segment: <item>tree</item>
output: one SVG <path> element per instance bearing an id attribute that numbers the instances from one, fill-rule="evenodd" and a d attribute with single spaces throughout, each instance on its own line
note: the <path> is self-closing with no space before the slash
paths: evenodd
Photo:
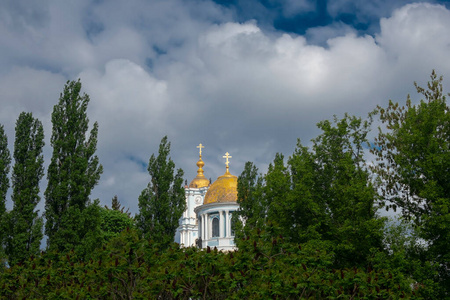
<path id="1" fill-rule="evenodd" d="M 170 143 L 165 136 L 160 142 L 158 157 L 152 154 L 149 160 L 148 171 L 151 177 L 149 184 L 142 192 L 139 198 L 139 213 L 136 217 L 137 225 L 146 238 L 151 239 L 156 242 L 160 243 L 164 246 L 173 241 L 179 219 L 186 208 L 185 197 L 185 192 L 183 186 L 183 170 L 179 169 L 175 172 L 175 164 L 169 156 L 170 150 Z"/>
<path id="2" fill-rule="evenodd" d="M 130 217 L 131 213 L 130 214 L 128 207 L 124 212 L 125 207 L 121 206 L 121 204 L 116 194 L 112 199 L 111 208 L 111 210 L 120 211 L 122 213 L 124 213 Z M 110 210 L 110 209 L 106 204 L 104 207 L 109 210 Z"/>
<path id="3" fill-rule="evenodd" d="M 114 237 L 118 236 L 120 232 L 128 228 L 134 228 L 135 224 L 134 219 L 130 217 L 127 213 L 122 212 L 119 210 L 109 209 L 101 207 L 100 209 L 101 227 L 102 234 L 105 241 L 107 241 Z"/>
<path id="4" fill-rule="evenodd" d="M 46 219 L 45 232 L 48 237 L 47 244 L 50 249 L 66 250 L 81 244 L 86 237 L 94 234 L 99 227 L 98 219 L 91 215 L 86 215 L 90 212 L 96 214 L 100 213 L 97 208 L 87 209 L 91 204 L 89 198 L 92 190 L 98 182 L 103 169 L 95 153 L 97 144 L 98 126 L 96 121 L 87 138 L 88 120 L 86 112 L 90 97 L 86 94 L 80 95 L 81 84 L 79 80 L 67 82 L 57 104 L 53 107 L 52 122 L 53 127 L 51 139 L 51 144 L 53 148 L 53 153 L 48 172 L 48 184 L 45 194 L 45 215 Z"/>
<path id="5" fill-rule="evenodd" d="M 8 177 L 11 159 L 9 150 L 8 149 L 8 145 L 7 138 L 3 125 L 0 125 L 0 220 L 3 215 L 6 211 L 6 196 L 9 186 L 9 179 Z"/>
<path id="6" fill-rule="evenodd" d="M 44 135 L 42 123 L 33 117 L 31 113 L 22 112 L 19 116 L 15 128 L 16 134 L 14 148 L 14 158 L 15 162 L 12 175 L 12 183 L 13 191 L 12 195 L 13 207 L 12 211 L 8 213 L 7 220 L 7 226 L 6 253 L 8 257 L 10 265 L 26 259 L 31 255 L 39 252 L 40 243 L 43 236 L 42 232 L 43 222 L 42 218 L 35 209 L 40 200 L 39 191 L 39 183 L 43 176 L 44 169 L 43 164 L 44 161 L 42 153 L 44 142 Z"/>
<path id="7" fill-rule="evenodd" d="M 365 265 L 372 248 L 382 250 L 382 232 L 384 219 L 378 218 L 376 214 L 377 208 L 375 204 L 378 197 L 376 190 L 372 184 L 369 171 L 364 159 L 364 147 L 368 144 L 367 135 L 370 130 L 370 120 L 364 121 L 360 118 L 346 115 L 342 120 L 335 118 L 334 122 L 324 121 L 317 124 L 323 133 L 313 140 L 313 156 L 315 168 L 314 191 L 319 203 L 325 203 L 325 211 L 328 220 L 325 226 L 329 228 L 323 234 L 323 238 L 333 241 L 337 259 L 341 265 L 356 264 Z"/>
<path id="8" fill-rule="evenodd" d="M 3 125 L 0 125 L 0 269 L 3 264 L 4 239 L 6 231 L 5 226 L 6 201 L 6 197 L 9 186 L 9 180 L 8 176 L 9 172 L 11 159 L 10 154 L 8 147 L 7 137 L 4 131 Z"/>
<path id="9" fill-rule="evenodd" d="M 415 289 L 421 286 L 421 293 L 427 299 L 441 299 L 438 293 L 439 290 L 437 282 L 435 280 L 437 273 L 436 268 L 427 261 L 423 259 L 427 247 L 420 236 L 420 228 L 414 225 L 414 223 L 400 216 L 397 216 L 388 220 L 385 225 L 384 236 L 385 251 L 376 252 L 370 260 L 370 263 L 374 269 L 384 269 L 396 273 L 400 273 L 406 280 L 410 281 L 410 285 Z"/>
<path id="10" fill-rule="evenodd" d="M 100 209 L 101 223 L 101 229 L 103 236 L 103 238 L 107 241 L 114 237 L 118 236 L 121 231 L 128 228 L 135 228 L 135 224 L 134 219 L 130 216 L 130 212 L 128 210 L 124 211 L 125 208 L 121 205 L 116 194 L 112 199 L 111 209 L 106 205 Z"/>
<path id="11" fill-rule="evenodd" d="M 6 276 L 0 276 L 0 299 L 44 298 L 59 299 L 216 299 L 398 299 L 424 299 L 429 288 L 415 285 L 395 270 L 358 268 L 335 269 L 331 267 L 333 254 L 320 249 L 320 242 L 297 244 L 290 243 L 282 238 L 275 238 L 268 244 L 263 236 L 268 232 L 263 232 L 244 248 L 231 252 L 223 252 L 212 249 L 201 250 L 195 247 L 181 248 L 174 244 L 164 250 L 144 239 L 136 230 L 131 229 L 123 231 L 103 247 L 95 251 L 95 258 L 87 260 L 81 258 L 71 251 L 64 253 L 48 252 L 8 268 Z"/>
<path id="12" fill-rule="evenodd" d="M 249 163 L 238 180 L 238 200 L 241 206 L 238 213 L 244 221 L 242 230 L 237 222 L 237 238 L 241 237 L 256 228 L 270 230 L 273 238 L 280 235 L 293 243 L 303 243 L 311 241 L 323 241 L 322 245 L 335 252 L 335 263 L 337 267 L 362 266 L 366 264 L 372 248 L 382 249 L 382 239 L 383 219 L 377 217 L 375 204 L 377 193 L 371 182 L 368 170 L 363 157 L 364 149 L 370 124 L 358 118 L 346 115 L 342 120 L 335 118 L 334 122 L 326 121 L 317 124 L 323 133 L 314 139 L 312 149 L 303 146 L 299 140 L 294 154 L 285 163 L 283 155 L 277 154 L 267 173 L 262 178 L 256 179 L 256 169 Z M 241 241 L 236 240 L 238 247 Z"/>
<path id="13" fill-rule="evenodd" d="M 371 150 L 378 157 L 373 169 L 380 177 L 380 186 L 384 197 L 383 202 L 387 208 L 401 208 L 403 217 L 412 220 L 420 229 L 421 235 L 428 243 L 430 259 L 440 270 L 440 275 L 436 280 L 441 281 L 446 296 L 450 295 L 450 254 L 448 250 L 450 242 L 450 112 L 443 92 L 442 79 L 433 70 L 427 90 L 414 83 L 418 93 L 425 97 L 417 105 L 413 105 L 408 94 L 405 107 L 391 101 L 386 109 L 379 106 L 376 111 L 385 127 L 379 129 L 379 133 Z"/>
<path id="14" fill-rule="evenodd" d="M 120 208 L 121 206 L 117 196 L 116 194 L 112 199 L 111 209 L 112 208 L 114 210 L 120 210 Z M 122 209 L 123 211 L 123 208 Z"/>
<path id="15" fill-rule="evenodd" d="M 238 178 L 238 193 L 237 202 L 239 206 L 238 210 L 232 214 L 232 222 L 234 229 L 236 242 L 247 236 L 253 231 L 259 228 L 260 229 L 264 228 L 267 222 L 267 205 L 265 202 L 265 197 L 263 197 L 262 192 L 263 178 L 259 176 L 257 167 L 251 162 L 247 162 L 245 165 L 244 170 Z"/>

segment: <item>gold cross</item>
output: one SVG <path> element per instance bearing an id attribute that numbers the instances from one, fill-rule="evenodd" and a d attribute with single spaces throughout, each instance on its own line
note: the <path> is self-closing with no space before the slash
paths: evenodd
<path id="1" fill-rule="evenodd" d="M 199 148 L 199 153 L 201 157 L 202 152 L 202 148 L 204 148 L 204 147 L 200 142 L 199 146 L 196 147 Z"/>
<path id="2" fill-rule="evenodd" d="M 227 151 L 225 154 L 226 155 L 222 157 L 225 158 L 226 158 L 226 167 L 228 170 L 229 164 L 229 158 L 232 158 L 232 155 L 231 157 Z"/>

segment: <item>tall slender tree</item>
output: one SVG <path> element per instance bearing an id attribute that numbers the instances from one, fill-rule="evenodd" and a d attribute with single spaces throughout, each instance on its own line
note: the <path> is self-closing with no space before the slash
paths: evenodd
<path id="1" fill-rule="evenodd" d="M 0 125 L 0 269 L 4 263 L 4 241 L 6 230 L 4 227 L 5 225 L 6 201 L 6 197 L 9 186 L 9 180 L 8 176 L 9 172 L 11 159 L 9 149 L 8 151 L 8 146 L 7 137 L 3 125 Z"/>
<path id="2" fill-rule="evenodd" d="M 97 145 L 98 125 L 96 121 L 87 137 L 89 119 L 86 113 L 90 97 L 86 94 L 81 95 L 80 91 L 82 86 L 80 80 L 67 82 L 61 95 L 58 104 L 54 106 L 52 117 L 53 129 L 51 139 L 51 144 L 53 148 L 53 153 L 48 172 L 48 184 L 45 194 L 45 215 L 46 219 L 45 232 L 48 236 L 48 247 L 52 249 L 67 250 L 82 244 L 88 236 L 93 234 L 99 227 L 96 217 L 85 214 L 95 212 L 100 213 L 98 209 L 85 210 L 90 204 L 89 197 L 93 188 L 98 182 L 103 169 L 95 153 Z"/>
<path id="3" fill-rule="evenodd" d="M 42 232 L 43 222 L 42 218 L 35 209 L 40 200 L 39 191 L 39 183 L 43 176 L 44 171 L 42 150 L 44 145 L 44 133 L 42 124 L 39 120 L 34 118 L 31 113 L 24 112 L 20 114 L 16 124 L 16 134 L 14 148 L 14 164 L 12 176 L 12 183 L 13 191 L 12 195 L 13 207 L 12 211 L 8 213 L 7 224 L 6 252 L 10 265 L 28 258 L 31 254 L 35 254 L 39 252 L 40 243 L 43 236 Z"/>
<path id="4" fill-rule="evenodd" d="M 10 167 L 11 160 L 10 153 L 8 149 L 8 145 L 7 138 L 3 125 L 0 125 L 0 220 L 2 220 L 2 217 L 6 211 L 6 196 L 9 186 L 9 180 L 8 176 Z"/>
<path id="5" fill-rule="evenodd" d="M 153 153 L 149 160 L 148 169 L 151 179 L 147 187 L 142 192 L 139 198 L 139 213 L 136 217 L 137 225 L 146 238 L 154 240 L 164 246 L 167 245 L 174 240 L 175 231 L 178 226 L 178 221 L 184 211 L 186 206 L 185 199 L 185 194 L 183 186 L 183 170 L 179 169 L 175 172 L 175 164 L 169 156 L 170 150 L 170 141 L 169 143 L 166 135 L 161 141 L 159 148 L 159 153 L 157 158 Z"/>

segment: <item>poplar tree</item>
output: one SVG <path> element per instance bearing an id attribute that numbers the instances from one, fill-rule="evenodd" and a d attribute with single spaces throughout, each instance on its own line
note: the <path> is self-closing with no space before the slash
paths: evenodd
<path id="1" fill-rule="evenodd" d="M 167 245 L 174 240 L 175 233 L 179 219 L 186 208 L 185 197 L 185 192 L 183 186 L 183 177 L 184 173 L 182 169 L 178 169 L 175 174 L 175 164 L 169 156 L 170 150 L 170 143 L 165 136 L 161 141 L 159 148 L 159 153 L 157 158 L 153 153 L 149 160 L 148 171 L 151 177 L 149 184 L 142 192 L 139 198 L 139 213 L 136 217 L 137 225 L 145 237 L 163 245 Z"/>
<path id="2" fill-rule="evenodd" d="M 16 124 L 15 132 L 16 132 L 13 157 L 15 161 L 12 174 L 12 183 L 13 191 L 12 195 L 13 207 L 12 211 L 7 214 L 7 225 L 6 252 L 10 265 L 26 259 L 31 255 L 39 252 L 40 243 L 43 236 L 42 232 L 43 222 L 42 218 L 35 209 L 40 200 L 39 191 L 39 183 L 43 176 L 44 171 L 42 150 L 44 145 L 44 133 L 42 123 L 31 114 L 24 112 L 20 114 Z"/>
<path id="3" fill-rule="evenodd" d="M 87 94 L 80 95 L 80 91 L 82 86 L 80 80 L 67 82 L 57 104 L 53 108 L 52 119 L 53 129 L 51 139 L 51 144 L 53 148 L 53 153 L 48 172 L 48 184 L 45 194 L 45 215 L 46 219 L 45 232 L 48 237 L 47 241 L 49 249 L 66 250 L 84 244 L 89 240 L 95 239 L 95 233 L 99 228 L 99 209 L 91 205 L 89 197 L 93 188 L 98 182 L 103 169 L 95 153 L 97 145 L 98 125 L 96 121 L 87 136 L 89 119 L 86 112 L 90 98 Z"/>
<path id="4" fill-rule="evenodd" d="M 9 181 L 8 174 L 9 172 L 11 159 L 9 150 L 8 149 L 8 145 L 7 138 L 3 125 L 0 125 L 0 220 L 2 220 L 2 217 L 6 211 L 6 196 L 9 186 Z"/>
<path id="5" fill-rule="evenodd" d="M 7 138 L 3 125 L 0 125 L 0 268 L 3 264 L 3 260 L 4 254 L 3 250 L 5 233 L 6 231 L 4 227 L 5 225 L 6 201 L 6 196 L 9 186 L 9 180 L 8 176 L 9 172 L 11 159 L 9 150 L 8 149 L 8 145 Z"/>

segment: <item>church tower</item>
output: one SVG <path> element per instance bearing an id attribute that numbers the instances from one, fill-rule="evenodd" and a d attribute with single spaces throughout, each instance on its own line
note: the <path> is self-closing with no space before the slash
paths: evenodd
<path id="1" fill-rule="evenodd" d="M 205 164 L 202 160 L 202 151 L 203 145 L 199 143 L 199 159 L 197 163 L 198 170 L 197 171 L 197 176 L 190 182 L 189 186 L 185 186 L 186 204 L 186 209 L 179 221 L 179 226 L 176 233 L 175 240 L 176 242 L 185 247 L 195 246 L 198 239 L 198 221 L 194 209 L 199 206 L 202 205 L 207 191 L 210 184 L 209 180 L 204 176 L 203 167 Z"/>

